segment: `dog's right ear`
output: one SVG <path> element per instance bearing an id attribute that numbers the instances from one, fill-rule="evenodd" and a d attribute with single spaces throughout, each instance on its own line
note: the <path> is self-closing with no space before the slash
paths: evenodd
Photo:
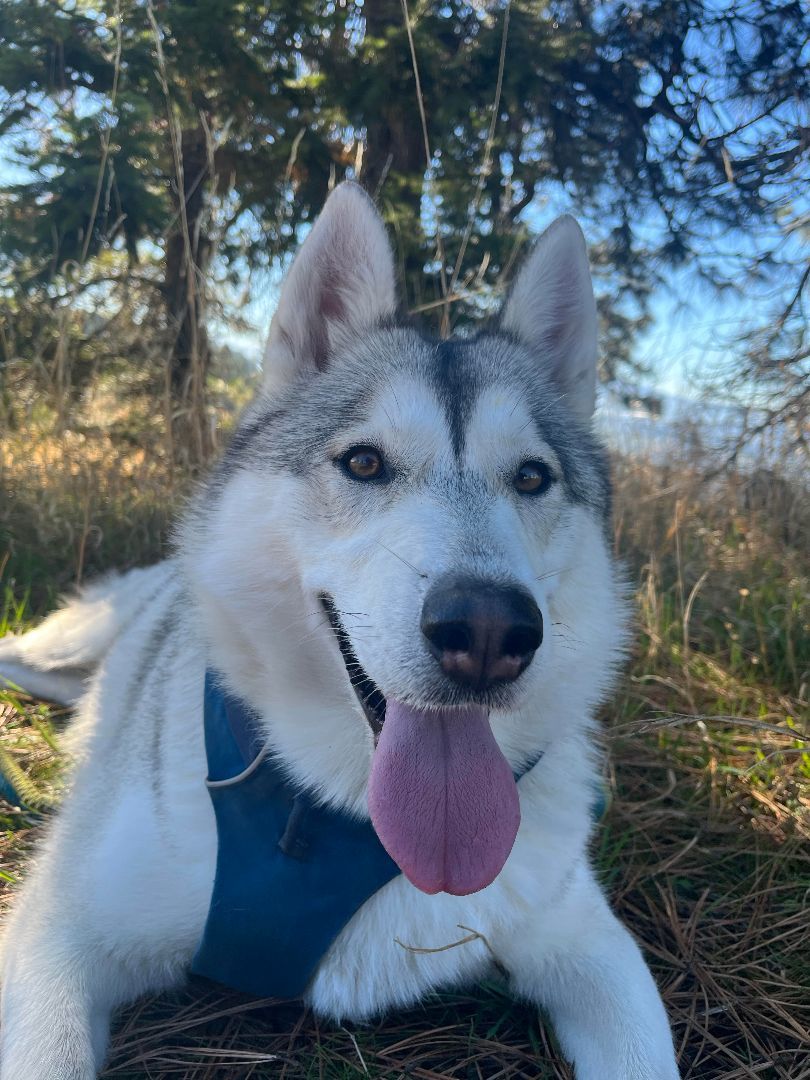
<path id="1" fill-rule="evenodd" d="M 558 389 L 563 402 L 586 423 L 590 422 L 595 403 L 597 366 L 597 311 L 591 280 L 585 239 L 579 226 L 572 217 L 565 215 L 558 219 L 540 236 L 517 275 L 501 315 L 501 327 L 527 344 L 537 357 L 538 363 Z"/>
<path id="2" fill-rule="evenodd" d="M 348 340 L 393 313 L 396 307 L 395 266 L 384 225 L 372 201 L 357 184 L 346 182 L 334 189 L 296 257 L 283 285 L 277 309 L 272 321 L 264 363 L 264 386 L 271 393 L 304 371 L 324 371 L 342 340 Z"/>

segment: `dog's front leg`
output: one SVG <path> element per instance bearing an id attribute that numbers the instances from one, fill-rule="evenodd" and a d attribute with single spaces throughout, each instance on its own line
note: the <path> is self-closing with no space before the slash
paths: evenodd
<path id="1" fill-rule="evenodd" d="M 66 881 L 63 867 L 56 873 L 55 845 L 46 853 L 19 898 L 4 937 L 0 991 L 0 1080 L 94 1080 L 104 1063 L 108 1047 L 111 1012 L 146 992 L 158 992 L 182 981 L 192 954 L 188 942 L 199 939 L 199 927 L 177 927 L 177 919 L 165 918 L 159 898 L 152 904 L 126 905 L 127 892 L 111 882 L 100 892 L 87 887 L 83 895 L 77 895 L 76 882 L 88 882 L 87 868 Z M 150 883 L 152 897 L 158 892 L 158 874 L 145 872 L 130 848 L 126 848 L 137 874 Z M 119 926 L 118 940 L 111 929 Z"/>
<path id="2" fill-rule="evenodd" d="M 94 956 L 94 950 L 80 950 L 76 942 L 63 946 L 56 942 L 32 942 L 30 950 L 24 941 L 15 944 L 12 954 L 6 957 L 2 991 L 2 1029 L 0 1043 L 0 1080 L 94 1080 L 105 1056 L 109 1033 L 112 989 L 102 956 Z"/>
<path id="3" fill-rule="evenodd" d="M 514 934 L 498 950 L 511 973 L 515 993 L 543 1005 L 548 1013 L 563 1052 L 574 1065 L 577 1080 L 677 1080 L 678 1073 L 668 1021 L 659 992 L 635 941 L 609 908 L 589 869 L 584 864 L 576 871 L 561 900 L 545 912 L 538 911 L 525 934 Z"/>

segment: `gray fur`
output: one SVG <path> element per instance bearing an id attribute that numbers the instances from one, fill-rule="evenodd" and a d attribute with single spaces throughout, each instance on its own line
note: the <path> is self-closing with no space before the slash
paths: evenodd
<path id="1" fill-rule="evenodd" d="M 290 470 L 303 477 L 320 464 L 323 448 L 343 429 L 364 419 L 364 410 L 397 375 L 406 374 L 425 381 L 435 392 L 444 409 L 457 457 L 462 452 L 466 438 L 466 428 L 478 397 L 485 388 L 511 385 L 528 400 L 538 433 L 554 448 L 563 466 L 561 480 L 571 501 L 590 507 L 609 524 L 610 486 L 606 453 L 593 434 L 591 427 L 567 410 L 558 389 L 542 376 L 542 360 L 510 335 L 500 332 L 485 332 L 473 338 L 455 338 L 443 341 L 425 336 L 404 322 L 370 330 L 353 350 L 333 357 L 329 367 L 317 375 L 306 374 L 289 387 L 281 400 L 268 401 L 260 397 L 245 413 L 211 482 L 215 492 L 239 469 L 268 468 Z"/>

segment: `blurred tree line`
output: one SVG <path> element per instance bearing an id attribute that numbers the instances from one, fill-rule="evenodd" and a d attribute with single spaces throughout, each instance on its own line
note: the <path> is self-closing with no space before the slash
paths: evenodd
<path id="1" fill-rule="evenodd" d="M 650 297 L 661 279 L 679 267 L 721 289 L 758 288 L 763 299 L 761 324 L 749 327 L 735 354 L 739 378 L 769 389 L 769 408 L 804 438 L 810 403 L 806 302 L 808 277 L 810 124 L 808 85 L 810 16 L 803 3 L 778 0 L 638 0 L 634 3 L 581 0 L 103 0 L 0 0 L 0 350 L 0 365 L 35 360 L 64 394 L 81 370 L 113 358 L 146 363 L 145 341 L 156 342 L 166 363 L 166 398 L 202 405 L 210 351 L 208 328 L 225 296 L 235 296 L 252 270 L 282 265 L 336 180 L 354 176 L 375 196 L 392 228 L 407 304 L 444 333 L 491 311 L 528 234 L 560 209 L 572 209 L 588 226 L 603 318 L 605 379 L 632 379 L 632 336 L 648 321 Z"/>

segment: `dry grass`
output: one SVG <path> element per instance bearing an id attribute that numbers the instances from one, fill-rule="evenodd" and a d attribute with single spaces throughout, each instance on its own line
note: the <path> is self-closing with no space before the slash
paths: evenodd
<path id="1" fill-rule="evenodd" d="M 706 482 L 706 464 L 687 459 L 662 466 L 624 461 L 617 466 L 616 547 L 625 560 L 637 601 L 639 633 L 629 672 L 605 717 L 613 801 L 595 841 L 598 864 L 620 914 L 640 940 L 662 986 L 686 1078 L 810 1079 L 810 977 L 807 899 L 810 894 L 810 753 L 807 700 L 810 683 L 810 507 L 804 494 L 767 475 L 722 477 Z M 196 983 L 180 993 L 140 1003 L 122 1015 L 115 1038 L 108 1077 L 260 1078 L 271 1077 L 570 1078 L 535 1010 L 512 1002 L 496 984 L 462 995 L 443 995 L 417 1010 L 351 1030 L 319 1022 L 296 1006 L 253 1001 Z M 187 474 L 171 476 L 160 454 L 121 435 L 130 412 L 116 425 L 89 423 L 57 445 L 40 434 L 4 438 L 0 503 L 0 562 L 7 553 L 5 616 L 0 608 L 0 628 L 19 626 L 46 609 L 53 592 L 43 579 L 62 587 L 79 572 L 149 560 L 162 551 L 172 505 L 189 483 Z M 0 698 L 0 748 L 26 775 L 45 803 L 58 795 L 58 718 L 36 703 Z M 0 865 L 12 884 L 40 826 L 34 815 L 5 810 Z"/>
<path id="2" fill-rule="evenodd" d="M 109 569 L 124 569 L 153 562 L 168 551 L 172 524 L 195 480 L 195 467 L 166 440 L 165 416 L 156 404 L 154 372 L 148 371 L 93 382 L 86 388 L 68 429 L 58 432 L 58 417 L 40 394 L 27 397 L 27 385 L 22 378 L 13 386 L 16 411 L 0 418 L 0 570 L 16 601 L 27 599 L 27 613 L 33 617 L 44 613 L 64 590 Z M 212 379 L 209 391 L 209 425 L 221 442 L 253 390 L 248 381 Z"/>

